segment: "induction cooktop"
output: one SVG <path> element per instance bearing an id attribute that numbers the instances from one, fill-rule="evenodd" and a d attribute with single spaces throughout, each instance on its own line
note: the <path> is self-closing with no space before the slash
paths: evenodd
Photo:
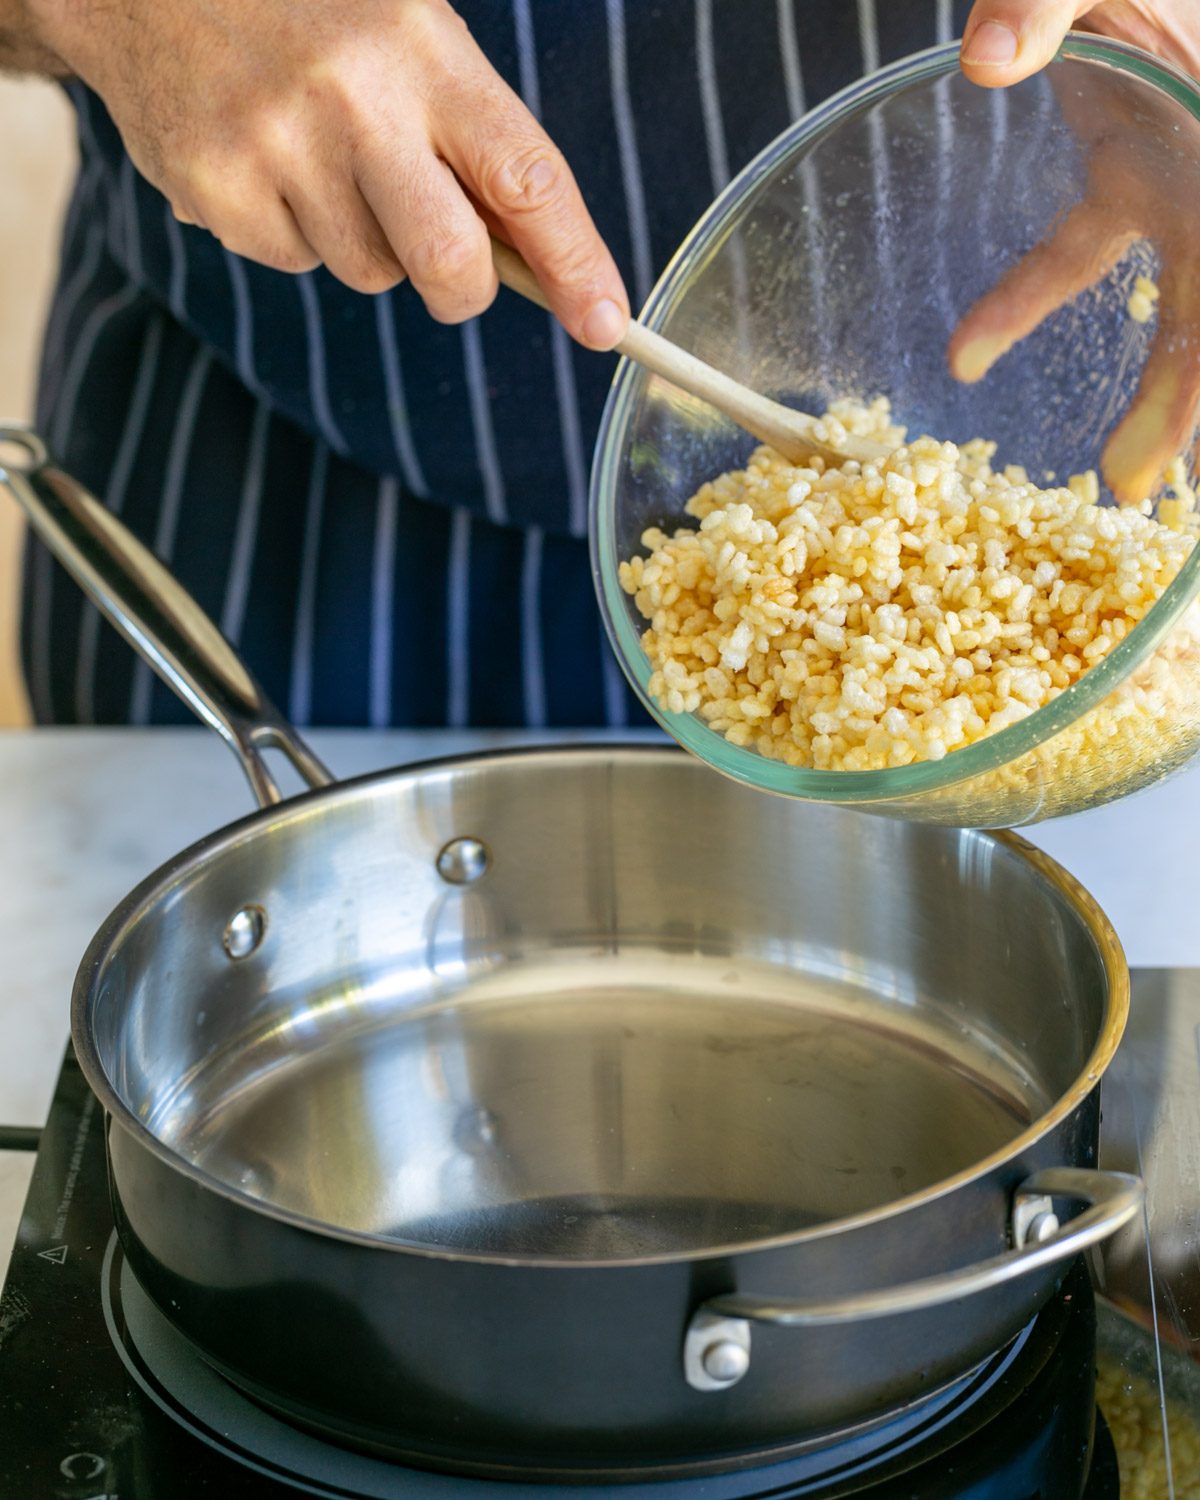
<path id="1" fill-rule="evenodd" d="M 115 1233 L 106 1182 L 103 1115 L 68 1049 L 44 1131 L 0 1306 L 0 1497 L 24 1500 L 244 1500 L 306 1494 L 357 1500 L 488 1500 L 569 1489 L 578 1500 L 748 1500 L 752 1497 L 853 1496 L 876 1500 L 1110 1500 L 1133 1493 L 1175 1500 L 1198 1493 L 1200 1473 L 1187 1472 L 1200 1440 L 1200 1281 L 1195 1154 L 1200 1122 L 1200 978 L 1137 975 L 1133 1022 L 1104 1088 L 1106 1164 L 1141 1172 L 1149 1188 L 1147 1224 L 1117 1238 L 1101 1260 L 1072 1267 L 1055 1298 L 1012 1343 L 954 1385 L 892 1416 L 782 1462 L 697 1478 L 554 1486 L 458 1477 L 405 1467 L 320 1440 L 262 1409 L 213 1370 L 152 1303 L 124 1260 Z"/>

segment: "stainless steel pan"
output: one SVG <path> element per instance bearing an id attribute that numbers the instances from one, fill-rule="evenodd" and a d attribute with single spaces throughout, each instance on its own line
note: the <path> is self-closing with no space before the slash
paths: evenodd
<path id="1" fill-rule="evenodd" d="M 181 855 L 137 889 L 103 925 L 79 970 L 72 1025 L 79 1058 L 108 1115 L 110 1172 L 124 1254 L 158 1307 L 227 1376 L 296 1422 L 422 1464 L 511 1474 L 628 1475 L 728 1465 L 821 1442 L 835 1428 L 872 1422 L 950 1384 L 1018 1334 L 1078 1253 L 1129 1220 L 1140 1204 L 1137 1180 L 1096 1171 L 1099 1081 L 1125 1027 L 1128 987 L 1122 952 L 1102 912 L 1061 869 L 1014 837 L 899 824 L 766 797 L 718 778 L 675 750 L 581 749 L 461 759 L 335 785 L 194 603 L 99 504 L 53 466 L 36 438 L 9 431 L 2 477 L 43 539 L 151 664 L 237 751 L 263 810 Z M 315 790 L 284 803 L 263 754 L 279 747 Z"/>

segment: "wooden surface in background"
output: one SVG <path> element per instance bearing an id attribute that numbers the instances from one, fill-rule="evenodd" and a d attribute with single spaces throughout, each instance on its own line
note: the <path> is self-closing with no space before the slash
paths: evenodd
<path id="1" fill-rule="evenodd" d="M 35 368 L 45 309 L 56 273 L 60 222 L 75 165 L 73 116 L 65 97 L 57 86 L 37 80 L 0 78 L 0 172 L 4 210 L 0 217 L 0 421 L 28 421 L 32 413 Z M 17 623 L 21 534 L 15 505 L 0 495 L 0 728 L 28 722 L 28 709 L 17 657 Z"/>

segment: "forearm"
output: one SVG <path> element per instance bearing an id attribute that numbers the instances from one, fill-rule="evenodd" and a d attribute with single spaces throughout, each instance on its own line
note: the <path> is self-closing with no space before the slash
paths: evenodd
<path id="1" fill-rule="evenodd" d="M 40 36 L 40 29 L 27 0 L 0 0 L 0 71 L 38 74 L 57 77 L 67 76 L 70 70 Z"/>

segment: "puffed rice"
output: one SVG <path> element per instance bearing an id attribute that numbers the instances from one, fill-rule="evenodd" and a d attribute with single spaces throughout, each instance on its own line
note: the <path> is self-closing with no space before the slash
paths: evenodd
<path id="1" fill-rule="evenodd" d="M 1181 462 L 1168 475 L 1173 492 L 1158 507 L 1102 507 L 1095 473 L 1072 477 L 1066 486 L 1040 490 L 1016 465 L 993 471 L 994 444 L 978 440 L 959 446 L 924 438 L 908 443 L 882 398 L 868 406 L 836 402 L 830 412 L 850 431 L 878 438 L 896 450 L 879 465 L 791 465 L 767 447 L 756 450 L 746 467 L 706 483 L 685 505 L 699 525 L 643 534 L 645 553 L 621 564 L 620 581 L 649 625 L 642 638 L 652 669 L 649 692 L 667 713 L 697 713 L 728 741 L 800 768 L 872 771 L 937 759 L 1018 722 L 1055 699 L 1126 637 L 1168 587 L 1191 552 L 1200 522 Z M 1133 696 L 1114 706 L 1108 722 L 1089 714 L 1087 736 L 1142 735 L 1170 713 L 1170 662 L 1152 659 Z M 1195 623 L 1182 648 L 1196 650 Z"/>

